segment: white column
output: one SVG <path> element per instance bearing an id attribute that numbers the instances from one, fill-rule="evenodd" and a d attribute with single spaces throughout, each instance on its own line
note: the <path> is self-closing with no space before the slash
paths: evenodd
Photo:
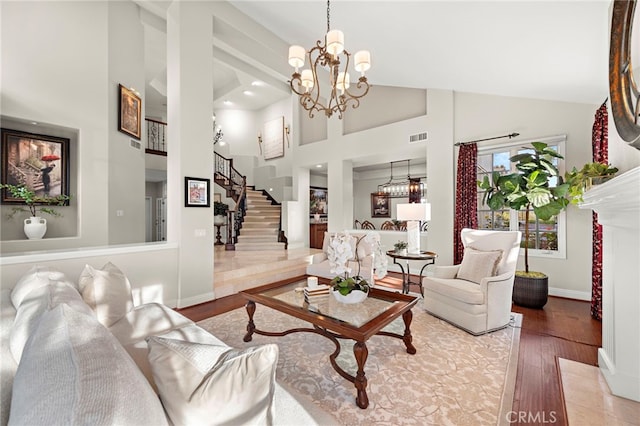
<path id="1" fill-rule="evenodd" d="M 331 159 L 328 164 L 328 213 L 329 211 L 328 230 L 331 232 L 338 232 L 347 229 L 353 229 L 353 168 L 351 160 L 343 160 L 339 158 Z"/>
<path id="2" fill-rule="evenodd" d="M 583 202 L 579 208 L 592 209 L 598 213 L 598 221 L 603 225 L 603 302 L 602 339 L 603 347 L 599 349 L 599 366 L 613 394 L 640 402 L 640 265 L 639 261 L 640 257 L 640 166 L 601 185 L 594 187 L 585 193 Z"/>
<path id="3" fill-rule="evenodd" d="M 213 208 L 185 207 L 185 176 L 212 179 L 213 171 L 213 131 L 211 123 L 213 96 L 213 67 L 212 48 L 213 20 L 210 2 L 173 2 L 167 12 L 167 29 L 168 151 L 168 241 L 174 241 L 179 243 L 178 307 L 188 306 L 213 299 L 213 247 L 214 241 Z M 212 197 L 213 182 L 211 181 L 209 197 Z"/>

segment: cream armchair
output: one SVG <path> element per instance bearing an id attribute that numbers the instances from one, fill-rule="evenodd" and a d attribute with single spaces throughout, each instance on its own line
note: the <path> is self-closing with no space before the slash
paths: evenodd
<path id="1" fill-rule="evenodd" d="M 513 284 L 521 237 L 521 231 L 500 231 L 465 229 L 461 230 L 461 238 L 465 248 L 464 259 L 460 265 L 435 267 L 433 276 L 423 278 L 424 298 L 425 309 L 430 313 L 472 334 L 477 335 L 503 328 L 508 325 L 510 318 Z"/>
<path id="2" fill-rule="evenodd" d="M 371 243 L 365 239 L 367 232 L 348 232 L 353 237 L 353 244 L 352 248 L 353 252 L 357 254 L 360 261 L 360 266 L 359 275 L 371 285 L 375 285 L 373 276 L 374 266 L 374 249 Z M 324 237 L 322 252 L 313 255 L 311 262 L 307 267 L 306 273 L 309 275 L 332 279 L 336 276 L 336 273 L 332 273 L 327 254 L 330 238 L 337 233 L 329 232 L 325 232 Z M 354 259 L 349 260 L 348 265 L 352 270 L 351 275 L 358 275 L 358 262 Z"/>

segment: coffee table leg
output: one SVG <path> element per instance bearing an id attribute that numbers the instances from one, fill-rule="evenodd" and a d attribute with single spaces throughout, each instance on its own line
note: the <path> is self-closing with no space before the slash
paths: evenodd
<path id="1" fill-rule="evenodd" d="M 368 396 L 366 392 L 367 380 L 365 375 L 364 368 L 368 355 L 368 350 L 364 342 L 355 342 L 353 349 L 358 368 L 354 383 L 357 390 L 356 404 L 363 409 L 367 408 L 369 404 Z"/>
<path id="2" fill-rule="evenodd" d="M 405 325 L 405 329 L 404 333 L 403 340 L 407 349 L 407 353 L 412 354 L 416 354 L 416 348 L 412 344 L 412 337 L 410 327 L 412 320 L 413 315 L 411 310 L 407 310 L 403 315 L 403 320 Z"/>
<path id="3" fill-rule="evenodd" d="M 246 305 L 246 310 L 249 317 L 249 321 L 247 327 L 247 333 L 243 339 L 244 342 L 248 342 L 252 340 L 252 335 L 256 327 L 254 323 L 253 318 L 256 308 L 255 302 L 249 300 Z"/>

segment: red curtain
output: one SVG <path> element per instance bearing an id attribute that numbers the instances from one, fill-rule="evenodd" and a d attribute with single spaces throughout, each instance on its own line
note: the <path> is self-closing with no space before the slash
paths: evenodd
<path id="1" fill-rule="evenodd" d="M 460 235 L 462 228 L 477 228 L 477 144 L 461 144 L 458 155 L 456 189 L 456 202 L 454 214 L 454 264 L 458 264 L 462 261 L 464 250 Z"/>
<path id="2" fill-rule="evenodd" d="M 597 220 L 597 213 L 592 211 L 592 238 L 593 242 L 592 251 L 592 288 L 591 311 L 592 317 L 598 320 L 602 320 L 602 227 Z M 608 164 L 608 112 L 605 102 L 596 112 L 592 132 L 592 161 Z"/>

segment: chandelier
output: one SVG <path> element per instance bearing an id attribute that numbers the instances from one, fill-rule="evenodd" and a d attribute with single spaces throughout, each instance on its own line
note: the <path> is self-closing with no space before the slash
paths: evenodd
<path id="1" fill-rule="evenodd" d="M 342 31 L 330 28 L 330 1 L 327 0 L 327 31 L 324 42 L 318 40 L 313 48 L 307 51 L 301 46 L 293 45 L 289 48 L 289 55 L 288 62 L 295 70 L 290 81 L 291 89 L 300 97 L 299 101 L 302 107 L 309 112 L 309 117 L 314 118 L 314 112 L 323 112 L 328 117 L 337 112 L 339 120 L 349 104 L 354 108 L 359 107 L 360 99 L 368 93 L 370 87 L 364 72 L 371 68 L 370 52 L 365 50 L 356 52 L 354 56 L 354 69 L 361 74 L 356 85 L 357 93 L 350 91 L 350 77 L 348 71 L 351 55 L 348 51 L 344 50 L 344 35 Z M 327 100 L 327 105 L 323 104 L 318 73 L 320 69 L 325 69 L 329 75 L 329 87 L 323 89 L 322 97 Z M 303 69 L 300 74 L 299 69 L 305 65 L 305 58 L 309 61 L 310 69 Z M 340 65 L 344 63 L 344 68 L 340 71 Z"/>
<path id="2" fill-rule="evenodd" d="M 388 181 L 378 186 L 378 194 L 383 194 L 388 196 L 391 198 L 409 198 L 409 202 L 421 202 L 425 195 L 425 184 L 421 182 L 421 177 L 411 177 L 410 172 L 410 160 L 402 160 L 407 162 L 407 176 L 406 180 L 402 179 L 394 179 L 393 174 L 393 164 L 398 162 L 391 162 L 391 174 Z"/>

